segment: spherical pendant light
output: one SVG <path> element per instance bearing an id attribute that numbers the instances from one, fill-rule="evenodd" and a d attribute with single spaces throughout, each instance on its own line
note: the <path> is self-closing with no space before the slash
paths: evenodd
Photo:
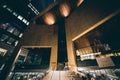
<path id="1" fill-rule="evenodd" d="M 67 17 L 70 13 L 70 7 L 68 3 L 65 2 L 61 4 L 59 8 L 60 12 L 62 16 Z"/>
<path id="2" fill-rule="evenodd" d="M 46 24 L 49 25 L 53 25 L 55 22 L 55 17 L 53 13 L 50 12 L 46 13 L 44 16 L 43 14 L 43 19 Z"/>

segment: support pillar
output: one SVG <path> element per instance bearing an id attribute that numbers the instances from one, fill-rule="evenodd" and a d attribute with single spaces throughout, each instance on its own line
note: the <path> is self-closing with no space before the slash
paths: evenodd
<path id="1" fill-rule="evenodd" d="M 58 63 L 58 68 L 62 67 L 64 68 L 66 62 L 68 62 L 67 54 L 67 50 L 66 39 L 65 24 L 65 19 L 63 18 L 64 19 L 60 19 L 58 23 L 58 61 L 57 59 Z M 60 67 L 60 65 L 61 65 L 61 66 Z M 63 68 L 61 68 L 61 69 L 62 69 Z"/>

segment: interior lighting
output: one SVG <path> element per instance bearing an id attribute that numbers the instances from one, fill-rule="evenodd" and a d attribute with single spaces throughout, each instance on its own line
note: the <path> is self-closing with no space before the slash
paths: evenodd
<path id="1" fill-rule="evenodd" d="M 77 5 L 78 8 L 80 5 L 84 0 L 78 0 Z"/>
<path id="2" fill-rule="evenodd" d="M 59 8 L 60 12 L 62 16 L 67 17 L 70 13 L 70 7 L 68 3 L 65 2 L 61 4 Z"/>
<path id="3" fill-rule="evenodd" d="M 44 15 L 43 16 L 44 22 L 49 25 L 53 25 L 55 22 L 55 16 L 53 15 L 54 14 L 49 12 Z"/>

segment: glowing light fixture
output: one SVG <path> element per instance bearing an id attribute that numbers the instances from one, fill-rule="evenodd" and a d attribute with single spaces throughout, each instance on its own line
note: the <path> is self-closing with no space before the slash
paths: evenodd
<path id="1" fill-rule="evenodd" d="M 59 8 L 60 12 L 62 16 L 67 17 L 70 13 L 70 7 L 68 3 L 65 2 L 61 4 Z"/>
<path id="2" fill-rule="evenodd" d="M 48 12 L 49 13 L 46 13 L 43 17 L 45 23 L 49 25 L 53 25 L 55 22 L 55 17 L 52 13 Z"/>
<path id="3" fill-rule="evenodd" d="M 77 5 L 78 8 L 80 5 L 84 0 L 78 0 Z"/>

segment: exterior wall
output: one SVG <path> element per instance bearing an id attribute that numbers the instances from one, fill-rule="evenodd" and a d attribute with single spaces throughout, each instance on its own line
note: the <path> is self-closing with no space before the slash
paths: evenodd
<path id="1" fill-rule="evenodd" d="M 30 25 L 26 30 L 21 40 L 21 42 L 20 42 L 23 47 L 32 47 L 30 48 L 35 47 L 33 48 L 38 47 L 38 48 L 43 47 L 51 47 L 51 55 L 50 62 L 50 66 L 52 69 L 56 69 L 57 63 L 57 51 L 58 47 L 57 49 L 58 45 L 58 39 L 57 26 L 53 25 L 55 26 L 51 26 L 39 25 L 40 26 L 33 24 L 35 23 L 31 23 Z"/>
<path id="2" fill-rule="evenodd" d="M 73 68 L 76 69 L 76 65 L 74 53 L 74 48 L 73 41 L 80 37 L 91 30 L 95 28 L 109 19 L 115 15 L 116 15 L 116 12 L 114 12 L 118 9 L 115 5 L 114 8 L 112 5 L 105 2 L 101 0 L 101 2 L 93 0 L 92 1 L 92 2 L 91 4 L 91 0 L 85 0 L 80 7 L 79 7 L 72 13 L 71 14 L 66 20 L 66 35 L 68 55 L 68 61 L 69 59 L 68 65 Z M 95 3 L 94 6 L 92 3 Z"/>
<path id="3" fill-rule="evenodd" d="M 5 44 L 1 42 L 0 43 L 0 48 L 6 49 L 8 54 L 6 54 L 10 56 L 14 49 L 14 46 L 12 46 Z"/>

